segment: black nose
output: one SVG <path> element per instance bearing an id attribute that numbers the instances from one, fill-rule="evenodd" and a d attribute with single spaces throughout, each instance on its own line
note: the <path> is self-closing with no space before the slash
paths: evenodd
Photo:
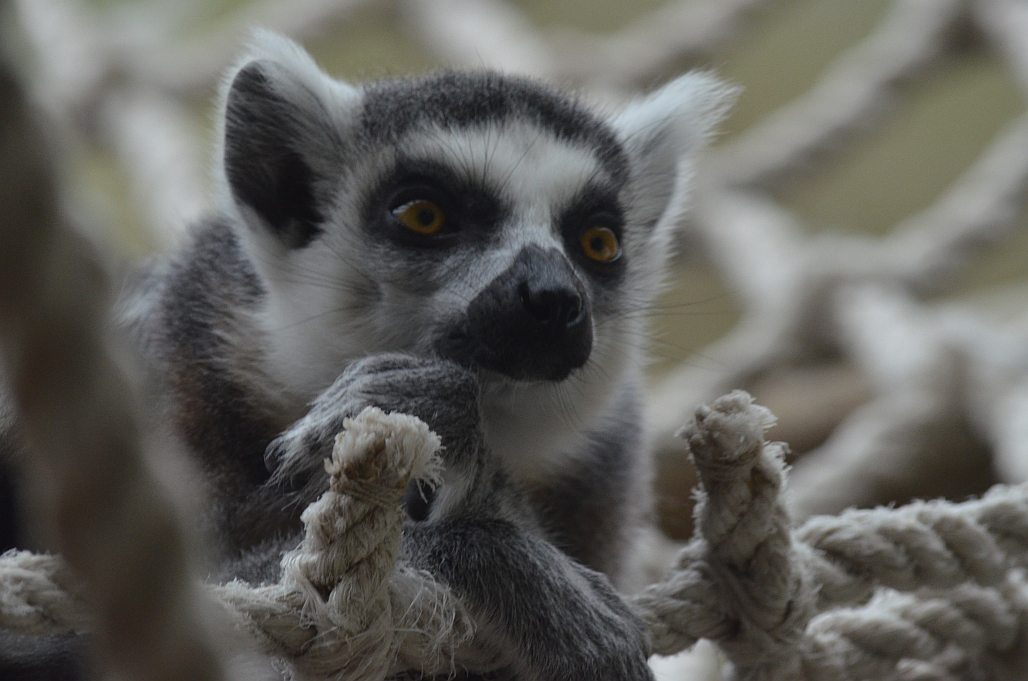
<path id="1" fill-rule="evenodd" d="M 567 257 L 559 250 L 530 245 L 520 251 L 507 270 L 501 273 L 470 302 L 464 316 L 438 339 L 436 348 L 442 356 L 502 373 L 514 379 L 561 381 L 587 362 L 591 352 L 593 339 L 591 306 L 587 290 Z"/>
<path id="2" fill-rule="evenodd" d="M 546 281 L 522 281 L 518 288 L 520 301 L 532 318 L 546 326 L 556 329 L 564 329 L 580 323 L 584 316 L 584 309 L 581 295 L 574 288 Z"/>

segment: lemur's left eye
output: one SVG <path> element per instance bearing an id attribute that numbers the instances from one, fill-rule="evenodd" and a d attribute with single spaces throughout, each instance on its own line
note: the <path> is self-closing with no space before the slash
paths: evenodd
<path id="1" fill-rule="evenodd" d="M 445 213 L 439 205 L 427 199 L 416 199 L 402 204 L 392 209 L 391 213 L 405 228 L 416 233 L 424 235 L 433 235 L 440 232 L 445 222 Z"/>
<path id="2" fill-rule="evenodd" d="M 583 252 L 589 259 L 601 263 L 612 263 L 620 257 L 622 252 L 619 240 L 615 232 L 609 228 L 601 226 L 594 226 L 586 229 L 580 236 L 580 244 Z"/>

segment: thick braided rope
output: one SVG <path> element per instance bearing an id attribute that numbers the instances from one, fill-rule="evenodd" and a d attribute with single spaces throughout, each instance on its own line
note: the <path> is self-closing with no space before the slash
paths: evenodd
<path id="1" fill-rule="evenodd" d="M 706 494 L 698 500 L 695 513 L 697 529 L 706 542 L 714 583 L 736 624 L 734 633 L 718 642 L 734 661 L 741 677 L 756 678 L 772 664 L 783 679 L 794 676 L 800 667 L 796 647 L 813 612 L 814 593 L 805 564 L 793 559 L 792 533 L 788 514 L 779 501 L 784 480 L 786 447 L 780 443 L 764 443 L 764 432 L 775 424 L 775 418 L 767 408 L 756 405 L 748 394 L 736 391 L 696 410 L 693 422 L 678 433 L 686 442 Z"/>
<path id="2" fill-rule="evenodd" d="M 744 393 L 734 392 L 698 409 L 694 420 L 680 432 L 696 465 L 702 482 L 696 512 L 697 537 L 682 551 L 670 575 L 633 598 L 633 604 L 649 626 L 654 653 L 674 655 L 704 637 L 735 649 L 736 656 L 761 664 L 766 654 L 775 657 L 801 634 L 806 618 L 812 614 L 810 588 L 803 589 L 807 575 L 790 563 L 788 518 L 777 501 L 783 477 L 783 448 L 778 445 L 764 447 L 763 432 L 774 423 L 773 416 Z M 770 581 L 769 574 L 776 583 L 764 585 L 760 578 Z"/>
<path id="3" fill-rule="evenodd" d="M 719 641 L 728 639 L 736 629 L 736 623 L 714 587 L 713 568 L 706 560 L 707 548 L 702 542 L 694 541 L 682 549 L 673 568 L 663 580 L 652 585 L 630 598 L 630 603 L 646 624 L 650 637 L 652 653 L 660 655 L 673 655 L 690 647 L 702 638 Z"/>
<path id="4" fill-rule="evenodd" d="M 79 584 L 63 561 L 51 555 L 34 553 L 27 551 L 10 550 L 0 556 L 0 629 L 31 635 L 41 635 L 74 631 L 86 631 L 96 624 L 89 614 L 89 605 L 81 596 Z"/>
<path id="5" fill-rule="evenodd" d="M 265 651 L 289 661 L 300 678 L 380 679 L 411 668 L 444 675 L 460 664 L 488 668 L 488 660 L 471 649 L 474 625 L 456 596 L 429 576 L 397 562 L 404 516 L 402 498 L 412 478 L 436 484 L 439 477 L 438 438 L 420 419 L 400 414 L 385 414 L 376 408 L 367 408 L 353 419 L 348 419 L 326 466 L 330 489 L 302 513 L 306 533 L 300 545 L 283 557 L 283 577 L 279 584 L 254 590 L 240 582 L 216 588 L 219 595 L 237 611 L 243 626 L 263 642 Z"/>
<path id="6" fill-rule="evenodd" d="M 1025 561 L 1028 489 L 997 487 L 982 499 L 957 504 L 924 501 L 898 510 L 854 511 L 835 518 L 814 519 L 798 531 L 790 533 L 780 497 L 782 478 L 781 447 L 763 442 L 762 432 L 770 423 L 769 415 L 743 393 L 732 393 L 697 411 L 697 418 L 683 432 L 703 484 L 697 515 L 698 536 L 683 551 L 672 574 L 633 600 L 650 627 L 656 653 L 676 653 L 703 637 L 713 640 L 725 650 L 739 679 L 916 679 L 977 678 L 967 671 L 987 668 L 994 655 L 1013 648 L 1027 610 L 1024 586 L 1015 570 Z M 913 590 L 910 594 L 880 588 L 870 602 L 859 607 L 815 612 L 838 602 L 864 602 L 879 580 L 886 585 Z M 816 593 L 823 588 L 826 592 L 815 604 Z M 920 583 L 910 575 L 925 574 Z M 926 565 L 937 558 L 942 565 Z"/>
<path id="7" fill-rule="evenodd" d="M 391 634 L 393 615 L 387 582 L 399 554 L 400 535 L 404 518 L 401 501 L 410 480 L 415 477 L 438 484 L 439 462 L 433 456 L 440 442 L 424 423 L 404 415 L 387 416 L 378 409 L 369 408 L 344 424 L 344 432 L 338 435 L 332 458 L 324 464 L 330 480 L 329 490 L 301 514 L 306 533 L 299 547 L 284 556 L 282 586 L 302 593 L 301 613 L 318 631 L 335 631 L 349 641 L 345 649 L 324 637 L 312 639 L 303 654 L 292 661 L 309 678 L 325 678 L 331 674 L 354 679 L 373 679 L 385 677 L 395 656 L 395 639 Z"/>
<path id="8" fill-rule="evenodd" d="M 924 591 L 917 594 L 880 590 L 866 606 L 831 610 L 817 616 L 809 624 L 802 652 L 804 678 L 814 680 L 860 681 L 866 679 L 889 681 L 931 680 L 976 681 L 997 678 L 1003 659 L 1018 648 L 1028 604 L 1025 599 L 1028 592 L 1020 574 L 1012 572 L 1002 584 L 989 588 L 967 583 L 945 591 Z"/>
<path id="9" fill-rule="evenodd" d="M 945 589 L 967 582 L 988 586 L 1002 583 L 1011 568 L 1028 566 L 1028 484 L 995 487 L 981 498 L 956 505 L 943 501 L 917 501 L 902 507 L 847 511 L 837 516 L 813 517 L 797 530 L 795 536 L 806 550 L 804 557 L 820 586 L 819 610 L 834 605 L 864 602 L 878 585 L 906 591 L 928 587 Z"/>

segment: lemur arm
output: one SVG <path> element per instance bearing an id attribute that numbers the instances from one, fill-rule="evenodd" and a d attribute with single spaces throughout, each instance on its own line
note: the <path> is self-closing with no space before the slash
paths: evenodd
<path id="1" fill-rule="evenodd" d="M 462 596 L 478 622 L 483 644 L 508 655 L 515 678 L 532 680 L 601 678 L 635 680 L 653 678 L 646 663 L 648 646 L 642 623 L 626 606 L 603 575 L 580 565 L 542 538 L 529 507 L 485 447 L 480 428 L 477 378 L 453 362 L 396 354 L 373 355 L 353 365 L 315 401 L 309 413 L 273 442 L 267 453 L 268 466 L 276 470 L 272 480 L 301 482 L 303 496 L 316 496 L 305 479 L 321 478 L 319 467 L 344 419 L 371 405 L 412 414 L 427 422 L 442 438 L 445 469 L 442 487 L 429 496 L 427 511 L 412 502 L 421 496 L 408 494 L 409 521 L 404 534 L 404 558 L 414 566 L 428 570 Z"/>
<path id="2" fill-rule="evenodd" d="M 480 642 L 508 657 L 513 678 L 536 681 L 609 679 L 628 680 L 653 679 L 647 663 L 648 642 L 643 625 L 615 592 L 606 577 L 574 562 L 550 544 L 508 520 L 470 515 L 440 522 L 410 523 L 405 530 L 404 550 L 409 563 L 430 572 L 460 595 L 478 623 Z"/>

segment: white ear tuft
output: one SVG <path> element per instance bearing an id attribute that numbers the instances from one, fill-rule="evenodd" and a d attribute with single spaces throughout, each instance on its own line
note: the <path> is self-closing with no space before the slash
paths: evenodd
<path id="1" fill-rule="evenodd" d="M 629 144 L 653 142 L 656 138 L 662 138 L 680 145 L 697 145 L 703 143 L 729 111 L 739 93 L 739 88 L 726 83 L 710 72 L 694 71 L 676 78 L 655 91 L 630 103 L 618 117 L 618 122 Z"/>
<path id="2" fill-rule="evenodd" d="M 282 36 L 266 31 L 256 31 L 247 50 L 225 78 L 221 95 L 220 165 L 219 179 L 229 210 L 235 210 L 251 229 L 246 236 L 271 246 L 301 247 L 318 235 L 330 197 L 325 192 L 346 161 L 348 131 L 352 128 L 361 96 L 359 90 L 325 75 L 303 48 Z"/>
<path id="3" fill-rule="evenodd" d="M 250 61 L 266 59 L 280 63 L 293 65 L 292 71 L 300 71 L 308 68 L 316 70 L 320 70 L 305 49 L 293 40 L 282 34 L 263 28 L 256 28 L 251 31 L 244 50 L 240 56 L 239 63 L 244 64 Z"/>
<path id="4" fill-rule="evenodd" d="M 222 83 L 220 101 L 224 104 L 227 100 L 236 77 L 242 70 L 255 63 L 262 64 L 271 87 L 281 99 L 294 103 L 298 109 L 306 109 L 315 117 L 324 117 L 322 123 L 345 127 L 352 112 L 352 105 L 360 99 L 360 92 L 356 87 L 327 75 L 304 48 L 285 36 L 266 29 L 253 29 L 243 53 L 226 73 Z"/>
<path id="5" fill-rule="evenodd" d="M 723 119 L 733 104 L 739 89 L 725 83 L 709 72 L 687 73 L 646 96 L 629 103 L 613 120 L 632 163 L 634 200 L 641 220 L 646 224 L 663 223 L 676 218 L 683 208 L 693 156 L 713 134 L 717 124 Z"/>

